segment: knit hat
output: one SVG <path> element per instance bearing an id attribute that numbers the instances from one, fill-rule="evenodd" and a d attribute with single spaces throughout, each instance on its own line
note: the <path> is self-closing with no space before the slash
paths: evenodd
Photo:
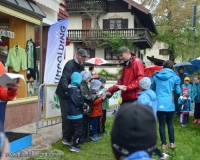
<path id="1" fill-rule="evenodd" d="M 112 149 L 122 155 L 127 156 L 128 156 L 134 152 L 143 150 L 148 152 L 151 153 L 156 147 L 157 137 L 156 124 L 156 120 L 152 109 L 149 107 L 145 105 L 140 104 L 137 102 L 133 102 L 135 103 L 125 103 L 121 105 L 115 118 L 112 129 L 111 134 L 111 141 Z"/>
<path id="2" fill-rule="evenodd" d="M 85 80 L 89 80 L 87 79 L 91 78 L 91 76 L 92 76 L 90 72 L 86 71 L 83 71 L 80 73 L 84 81 Z"/>
<path id="3" fill-rule="evenodd" d="M 90 83 L 90 88 L 92 91 L 93 92 L 98 92 L 98 91 L 100 88 L 102 84 L 99 80 L 95 79 L 93 79 Z"/>
<path id="4" fill-rule="evenodd" d="M 190 81 L 190 78 L 189 77 L 185 77 L 184 80 L 185 81 Z"/>
<path id="5" fill-rule="evenodd" d="M 151 82 L 150 78 L 146 77 L 145 77 L 141 79 L 139 83 L 139 84 L 141 88 L 146 90 L 150 88 L 151 84 Z"/>
<path id="6" fill-rule="evenodd" d="M 103 83 L 101 84 L 104 84 L 106 83 L 106 79 L 102 77 L 101 76 L 99 80 Z"/>
<path id="7" fill-rule="evenodd" d="M 182 90 L 183 91 L 188 91 L 188 88 L 187 87 L 183 87 Z"/>
<path id="8" fill-rule="evenodd" d="M 81 83 L 82 79 L 82 78 L 81 74 L 77 72 L 73 72 L 73 74 L 71 76 L 71 85 L 76 86 L 77 86 Z"/>

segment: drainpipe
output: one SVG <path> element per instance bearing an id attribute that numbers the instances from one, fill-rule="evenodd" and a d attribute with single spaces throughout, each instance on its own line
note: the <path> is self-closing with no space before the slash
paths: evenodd
<path id="1" fill-rule="evenodd" d="M 42 75 L 42 64 L 43 66 L 42 61 L 43 63 L 42 56 L 42 33 L 43 25 L 42 27 L 42 22 L 41 20 L 40 27 L 40 73 L 39 71 L 40 77 L 40 84 L 44 83 L 42 81 L 43 78 Z"/>

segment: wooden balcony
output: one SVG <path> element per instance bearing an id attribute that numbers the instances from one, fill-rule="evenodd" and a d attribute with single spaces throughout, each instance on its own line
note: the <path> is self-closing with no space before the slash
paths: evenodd
<path id="1" fill-rule="evenodd" d="M 152 46 L 152 37 L 148 29 L 144 28 L 135 28 L 133 29 L 122 29 L 104 30 L 68 30 L 68 39 L 72 42 L 92 41 L 96 41 L 97 40 L 102 41 L 107 38 L 116 38 L 114 37 L 119 36 L 123 39 L 132 39 L 134 45 L 141 49 L 151 48 Z"/>
<path id="2" fill-rule="evenodd" d="M 96 12 L 94 11 L 98 12 L 101 11 L 105 12 L 107 11 L 106 6 L 106 1 L 104 0 L 95 0 L 94 4 L 93 2 L 92 4 L 91 1 L 87 0 L 83 0 L 79 1 L 66 1 L 67 7 L 67 12 L 70 13 L 81 13 L 88 12 L 92 11 L 90 12 Z"/>

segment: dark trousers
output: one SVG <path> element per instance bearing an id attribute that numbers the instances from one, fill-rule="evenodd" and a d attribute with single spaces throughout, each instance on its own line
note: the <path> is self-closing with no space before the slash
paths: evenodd
<path id="1" fill-rule="evenodd" d="M 65 100 L 59 97 L 59 99 L 61 110 L 62 125 L 62 129 L 63 139 L 65 139 L 67 134 L 68 133 L 70 128 L 69 129 L 70 122 L 68 118 L 67 120 L 67 100 Z"/>
<path id="2" fill-rule="evenodd" d="M 105 131 L 105 127 L 106 119 L 106 115 L 107 111 L 105 110 L 101 110 L 103 111 L 102 120 L 102 133 L 106 132 Z"/>
<path id="3" fill-rule="evenodd" d="M 160 149 L 156 148 L 154 151 L 156 154 L 157 155 L 160 157 L 164 156 L 163 155 L 163 154 Z"/>
<path id="4" fill-rule="evenodd" d="M 174 112 L 173 111 L 171 112 L 157 111 L 157 116 L 159 123 L 159 130 L 160 136 L 162 143 L 162 144 L 166 145 L 167 144 L 166 141 L 165 126 L 166 122 L 168 127 L 168 131 L 169 139 L 170 143 L 174 143 L 174 131 L 173 120 L 173 116 Z"/>
<path id="5" fill-rule="evenodd" d="M 82 130 L 82 117 L 81 119 L 71 120 L 69 120 L 70 124 L 69 129 L 70 127 L 69 131 L 66 136 L 66 140 L 70 142 L 72 139 L 73 136 L 73 142 L 72 146 L 77 147 L 78 147 L 78 144 L 79 146 Z"/>
<path id="6" fill-rule="evenodd" d="M 125 103 L 129 103 L 137 101 L 137 97 L 136 99 L 122 100 L 122 104 Z"/>
<path id="7" fill-rule="evenodd" d="M 200 119 L 200 103 L 195 103 L 194 117 L 196 119 Z"/>
<path id="8" fill-rule="evenodd" d="M 90 131 L 90 135 L 91 137 L 97 134 L 98 124 L 98 117 L 89 117 L 89 123 Z"/>
<path id="9" fill-rule="evenodd" d="M 82 129 L 81 140 L 79 141 L 83 142 L 86 138 L 87 140 L 88 135 L 88 131 L 89 127 L 88 129 L 89 123 L 89 116 L 87 115 L 83 115 L 82 124 Z"/>
<path id="10" fill-rule="evenodd" d="M 182 124 L 185 125 L 186 124 L 188 120 L 189 113 L 187 114 L 188 113 L 184 113 L 183 115 L 182 113 Z"/>

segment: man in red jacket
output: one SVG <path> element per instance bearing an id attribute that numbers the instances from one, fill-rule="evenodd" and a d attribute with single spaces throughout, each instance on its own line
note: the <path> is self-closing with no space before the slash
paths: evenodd
<path id="1" fill-rule="evenodd" d="M 137 100 L 139 91 L 140 91 L 139 84 L 140 78 L 141 80 L 144 76 L 144 67 L 142 61 L 137 58 L 135 54 L 131 53 L 129 49 L 127 47 L 123 47 L 118 50 L 119 57 L 124 61 L 123 66 L 122 74 L 119 80 L 118 81 L 117 85 L 121 85 L 118 87 L 115 85 L 111 87 L 107 90 L 108 94 L 109 92 L 111 93 L 115 92 L 119 90 L 119 88 L 122 90 L 122 98 L 123 102 L 121 103 L 128 102 L 133 102 Z"/>

